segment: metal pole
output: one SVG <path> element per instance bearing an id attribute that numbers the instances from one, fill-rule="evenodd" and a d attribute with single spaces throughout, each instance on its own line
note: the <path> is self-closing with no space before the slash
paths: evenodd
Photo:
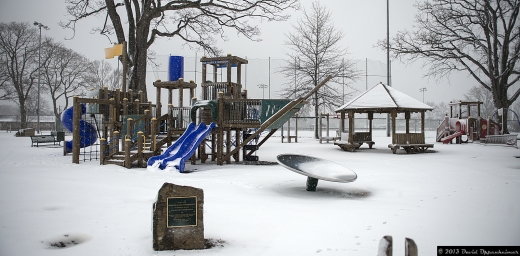
<path id="1" fill-rule="evenodd" d="M 41 68 L 41 26 L 39 26 L 39 41 L 38 58 L 38 76 L 37 99 L 37 130 L 39 134 L 40 132 L 40 88 Z"/>
<path id="2" fill-rule="evenodd" d="M 49 28 L 41 23 L 35 21 L 33 24 L 34 25 L 39 27 L 39 39 L 38 58 L 38 77 L 37 96 L 37 132 L 40 133 L 40 87 L 41 67 L 41 29 L 43 28 L 47 30 L 49 29 Z"/>
<path id="3" fill-rule="evenodd" d="M 270 73 L 271 67 L 271 59 L 269 56 L 269 85 L 268 83 L 269 89 L 268 91 L 269 95 L 269 99 L 271 99 L 270 89 L 271 85 L 270 87 L 271 83 L 271 71 Z"/>
<path id="4" fill-rule="evenodd" d="M 424 92 L 428 90 L 427 89 L 426 87 L 422 87 L 424 88 L 420 88 L 419 91 L 423 93 L 423 104 L 424 102 Z"/>
<path id="5" fill-rule="evenodd" d="M 342 75 L 342 90 L 343 88 L 342 95 L 342 105 L 346 104 L 345 103 L 344 100 L 345 102 L 345 80 L 344 82 L 345 78 L 345 66 L 344 59 L 343 57 L 342 62 L 343 66 L 341 67 L 343 67 L 342 72 L 343 70 Z"/>
<path id="6" fill-rule="evenodd" d="M 389 0 L 387 0 L 387 86 L 390 86 L 390 63 L 389 36 Z M 390 117 L 388 113 L 387 115 L 387 130 L 386 128 L 387 133 L 387 137 L 390 137 L 391 128 L 390 125 Z"/>

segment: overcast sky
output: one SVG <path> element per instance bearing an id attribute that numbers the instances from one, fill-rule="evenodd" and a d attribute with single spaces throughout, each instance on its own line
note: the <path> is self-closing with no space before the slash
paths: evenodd
<path id="1" fill-rule="evenodd" d="M 369 74 L 373 71 L 374 75 L 386 75 L 386 52 L 375 47 L 378 40 L 386 38 L 386 0 L 328 0 L 320 2 L 332 11 L 334 24 L 346 34 L 342 43 L 348 48 L 349 58 L 358 61 L 358 67 L 364 71 L 366 58 L 373 65 L 380 64 L 379 72 L 369 67 Z M 56 41 L 62 41 L 68 47 L 87 56 L 91 60 L 104 60 L 104 48 L 110 47 L 110 42 L 104 36 L 89 33 L 92 27 L 101 25 L 104 20 L 91 18 L 86 22 L 78 23 L 77 28 L 78 32 L 72 40 L 64 40 L 73 36 L 72 32 L 61 29 L 58 25 L 58 21 L 66 21 L 64 0 L 1 0 L 0 5 L 0 22 L 32 22 L 36 21 L 48 26 L 51 30 L 42 30 L 42 34 L 53 37 Z M 423 100 L 423 93 L 418 90 L 425 87 L 424 100 L 438 103 L 442 101 L 461 100 L 468 89 L 477 84 L 466 73 L 454 74 L 448 79 L 437 80 L 422 77 L 426 70 L 422 70 L 420 63 L 408 64 L 393 60 L 392 67 L 392 86 L 401 91 L 421 101 Z M 242 57 L 246 57 L 252 61 L 256 59 L 284 59 L 287 49 L 284 45 L 285 35 L 296 21 L 301 13 L 297 12 L 292 14 L 292 18 L 286 22 L 261 23 L 262 36 L 262 42 L 252 42 L 244 38 L 236 37 L 234 32 L 229 33 L 230 41 L 220 43 L 220 47 L 227 53 Z M 413 0 L 390 0 L 390 36 L 399 30 L 412 28 L 416 11 Z M 167 63 L 168 55 L 179 55 L 192 58 L 197 54 L 197 58 L 201 57 L 204 53 L 196 53 L 191 49 L 183 48 L 174 40 L 160 40 L 153 48 L 159 59 Z M 153 81 L 158 78 L 166 81 L 167 75 L 160 72 L 148 75 L 148 80 Z M 380 81 L 386 83 L 386 77 L 370 77 L 368 89 Z M 353 85 L 357 90 L 364 91 L 366 86 L 365 78 L 363 77 Z M 262 94 L 261 90 L 249 85 L 250 94 Z M 313 0 L 301 0 L 302 6 L 309 7 Z M 116 59 L 108 60 L 112 65 L 117 66 Z M 275 91 L 276 81 L 271 80 L 271 86 Z M 189 70 L 194 68 L 184 67 Z"/>

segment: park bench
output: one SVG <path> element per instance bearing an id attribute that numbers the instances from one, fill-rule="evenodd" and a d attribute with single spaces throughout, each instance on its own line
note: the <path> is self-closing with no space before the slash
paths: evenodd
<path id="1" fill-rule="evenodd" d="M 30 136 L 31 138 L 31 143 L 32 141 L 31 147 L 34 147 L 35 144 L 37 148 L 38 146 L 39 148 L 39 144 L 49 143 L 53 143 L 53 145 L 59 144 L 62 141 L 64 141 L 64 133 L 62 132 L 51 132 L 51 134 L 49 135 L 36 135 Z"/>
<path id="2" fill-rule="evenodd" d="M 333 143 L 338 146 L 342 149 L 346 151 L 353 152 L 357 149 L 358 149 L 364 144 L 362 143 L 366 143 L 369 147 L 371 150 L 375 143 L 376 142 L 372 141 L 372 136 L 370 132 L 357 132 L 353 134 L 353 138 L 354 142 L 352 144 L 348 142 L 348 133 L 342 133 L 340 137 L 342 139 Z"/>

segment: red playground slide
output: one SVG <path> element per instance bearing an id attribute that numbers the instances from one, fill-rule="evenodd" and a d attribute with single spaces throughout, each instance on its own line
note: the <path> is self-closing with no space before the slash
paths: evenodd
<path id="1" fill-rule="evenodd" d="M 465 134 L 465 132 L 459 131 L 453 134 L 441 139 L 441 141 L 443 144 L 447 144 L 451 142 L 452 140 L 453 139 L 457 137 L 461 136 Z"/>
<path id="2" fill-rule="evenodd" d="M 460 119 L 456 121 L 455 130 L 456 132 L 448 136 L 441 139 L 441 141 L 443 144 L 447 144 L 451 142 L 452 140 L 453 139 L 466 134 L 467 130 L 467 120 L 463 119 Z"/>

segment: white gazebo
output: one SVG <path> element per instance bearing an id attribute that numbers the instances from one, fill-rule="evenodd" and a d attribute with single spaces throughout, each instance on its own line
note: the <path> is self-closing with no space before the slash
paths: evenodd
<path id="1" fill-rule="evenodd" d="M 370 149 L 375 142 L 372 139 L 372 122 L 374 113 L 389 113 L 391 117 L 392 144 L 387 145 L 395 153 L 401 146 L 407 153 L 416 152 L 425 152 L 428 148 L 433 147 L 433 144 L 425 144 L 424 127 L 425 111 L 432 110 L 433 108 L 393 88 L 380 83 L 350 101 L 337 109 L 336 113 L 341 113 L 340 131 L 345 134 L 345 118 L 348 117 L 348 139 L 335 142 L 335 144 L 339 146 L 343 149 L 351 152 L 360 147 L 363 143 L 367 143 Z M 367 114 L 369 122 L 369 132 L 354 132 L 354 117 L 356 113 Z M 410 113 L 421 113 L 421 133 L 410 133 L 409 125 Z M 396 133 L 396 118 L 398 113 L 405 113 L 406 129 L 405 133 Z"/>

